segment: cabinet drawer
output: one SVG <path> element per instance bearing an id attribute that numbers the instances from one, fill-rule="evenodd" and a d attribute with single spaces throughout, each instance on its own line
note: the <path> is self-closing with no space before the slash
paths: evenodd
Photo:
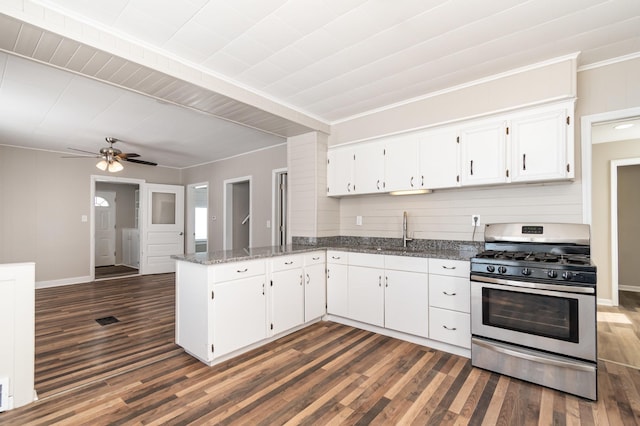
<path id="1" fill-rule="evenodd" d="M 469 277 L 470 269 L 470 262 L 466 261 L 442 259 L 429 259 L 429 272 L 433 274 L 464 277 Z"/>
<path id="2" fill-rule="evenodd" d="M 303 261 L 303 255 L 286 255 L 280 256 L 271 259 L 272 271 L 279 271 L 291 269 L 298 268 L 302 267 Z"/>
<path id="3" fill-rule="evenodd" d="M 428 259 L 426 258 L 402 256 L 385 255 L 385 269 L 394 270 L 414 272 L 427 273 L 428 271 Z"/>
<path id="4" fill-rule="evenodd" d="M 376 268 L 384 268 L 384 255 L 351 252 L 353 253 L 349 253 L 349 266 L 358 266 Z"/>
<path id="5" fill-rule="evenodd" d="M 265 260 L 254 260 L 252 261 L 247 261 L 235 262 L 214 266 L 214 282 L 221 282 L 245 278 L 252 276 L 263 275 L 265 272 Z"/>
<path id="6" fill-rule="evenodd" d="M 470 287 L 469 278 L 435 275 L 430 275 L 429 290 L 429 298 L 430 306 L 458 311 L 465 313 L 470 313 Z"/>
<path id="7" fill-rule="evenodd" d="M 308 253 L 304 255 L 304 265 L 307 266 L 317 264 L 321 264 L 325 263 L 326 259 L 326 253 L 324 252 L 311 252 L 313 253 Z"/>
<path id="8" fill-rule="evenodd" d="M 429 311 L 429 324 L 430 338 L 435 340 L 466 348 L 471 348 L 470 318 L 469 314 L 431 307 Z"/>
<path id="9" fill-rule="evenodd" d="M 348 254 L 347 252 L 337 251 L 328 250 L 327 253 L 327 263 L 340 264 L 348 264 Z"/>

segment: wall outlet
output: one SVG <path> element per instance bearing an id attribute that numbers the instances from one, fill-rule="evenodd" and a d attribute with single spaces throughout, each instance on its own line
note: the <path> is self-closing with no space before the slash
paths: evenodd
<path id="1" fill-rule="evenodd" d="M 362 221 L 362 216 L 356 216 L 356 225 L 361 226 L 362 226 L 363 220 Z"/>
<path id="2" fill-rule="evenodd" d="M 471 217 L 471 225 L 476 227 L 480 225 L 480 215 L 477 214 L 473 214 Z"/>

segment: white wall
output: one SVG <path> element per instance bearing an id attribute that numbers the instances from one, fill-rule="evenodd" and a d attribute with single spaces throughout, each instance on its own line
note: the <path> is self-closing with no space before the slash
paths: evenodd
<path id="1" fill-rule="evenodd" d="M 224 180 L 247 176 L 252 176 L 252 216 L 250 221 L 252 234 L 252 247 L 271 246 L 271 228 L 267 228 L 266 222 L 272 220 L 272 170 L 287 167 L 287 149 L 283 139 L 283 144 L 266 149 L 249 153 L 228 159 L 189 168 L 182 170 L 183 184 L 187 185 L 197 183 L 208 182 L 209 196 L 209 219 L 215 216 L 216 220 L 210 220 L 208 228 L 209 251 L 222 250 L 223 246 L 223 222 L 224 208 L 223 204 Z"/>
<path id="2" fill-rule="evenodd" d="M 91 175 L 108 175 L 96 168 L 94 160 L 60 158 L 65 154 L 0 145 L 0 263 L 23 262 L 36 262 L 36 283 L 85 281 L 90 275 L 90 223 L 80 221 L 83 215 L 89 216 L 94 202 L 90 199 Z M 180 170 L 162 167 L 151 167 L 127 162 L 123 171 L 118 173 L 119 177 L 143 179 L 151 183 L 180 184 Z M 0 144 L 13 142 L 0 139 Z"/>

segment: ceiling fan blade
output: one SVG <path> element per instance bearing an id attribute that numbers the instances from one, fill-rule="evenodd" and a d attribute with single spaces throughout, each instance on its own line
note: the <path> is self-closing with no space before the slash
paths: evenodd
<path id="1" fill-rule="evenodd" d="M 101 156 L 95 155 L 70 155 L 68 156 L 61 156 L 61 158 L 98 158 L 102 158 Z"/>
<path id="2" fill-rule="evenodd" d="M 127 158 L 123 158 L 121 159 L 129 162 L 141 164 L 146 165 L 157 166 L 157 163 L 143 160 Z"/>
<path id="3" fill-rule="evenodd" d="M 126 159 L 136 157 L 140 157 L 140 155 L 136 153 L 120 153 L 115 156 L 121 159 Z"/>
<path id="4" fill-rule="evenodd" d="M 79 149 L 68 147 L 67 149 L 74 151 L 81 152 L 87 154 L 89 154 L 93 156 L 94 156 L 98 155 L 94 152 L 87 151 Z"/>

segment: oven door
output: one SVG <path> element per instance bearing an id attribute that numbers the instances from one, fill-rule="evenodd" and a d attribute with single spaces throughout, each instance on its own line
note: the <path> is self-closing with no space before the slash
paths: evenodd
<path id="1" fill-rule="evenodd" d="M 595 289 L 591 287 L 572 286 L 515 281 L 471 274 L 471 330 L 473 335 L 596 362 L 597 357 L 596 344 L 596 306 Z"/>

